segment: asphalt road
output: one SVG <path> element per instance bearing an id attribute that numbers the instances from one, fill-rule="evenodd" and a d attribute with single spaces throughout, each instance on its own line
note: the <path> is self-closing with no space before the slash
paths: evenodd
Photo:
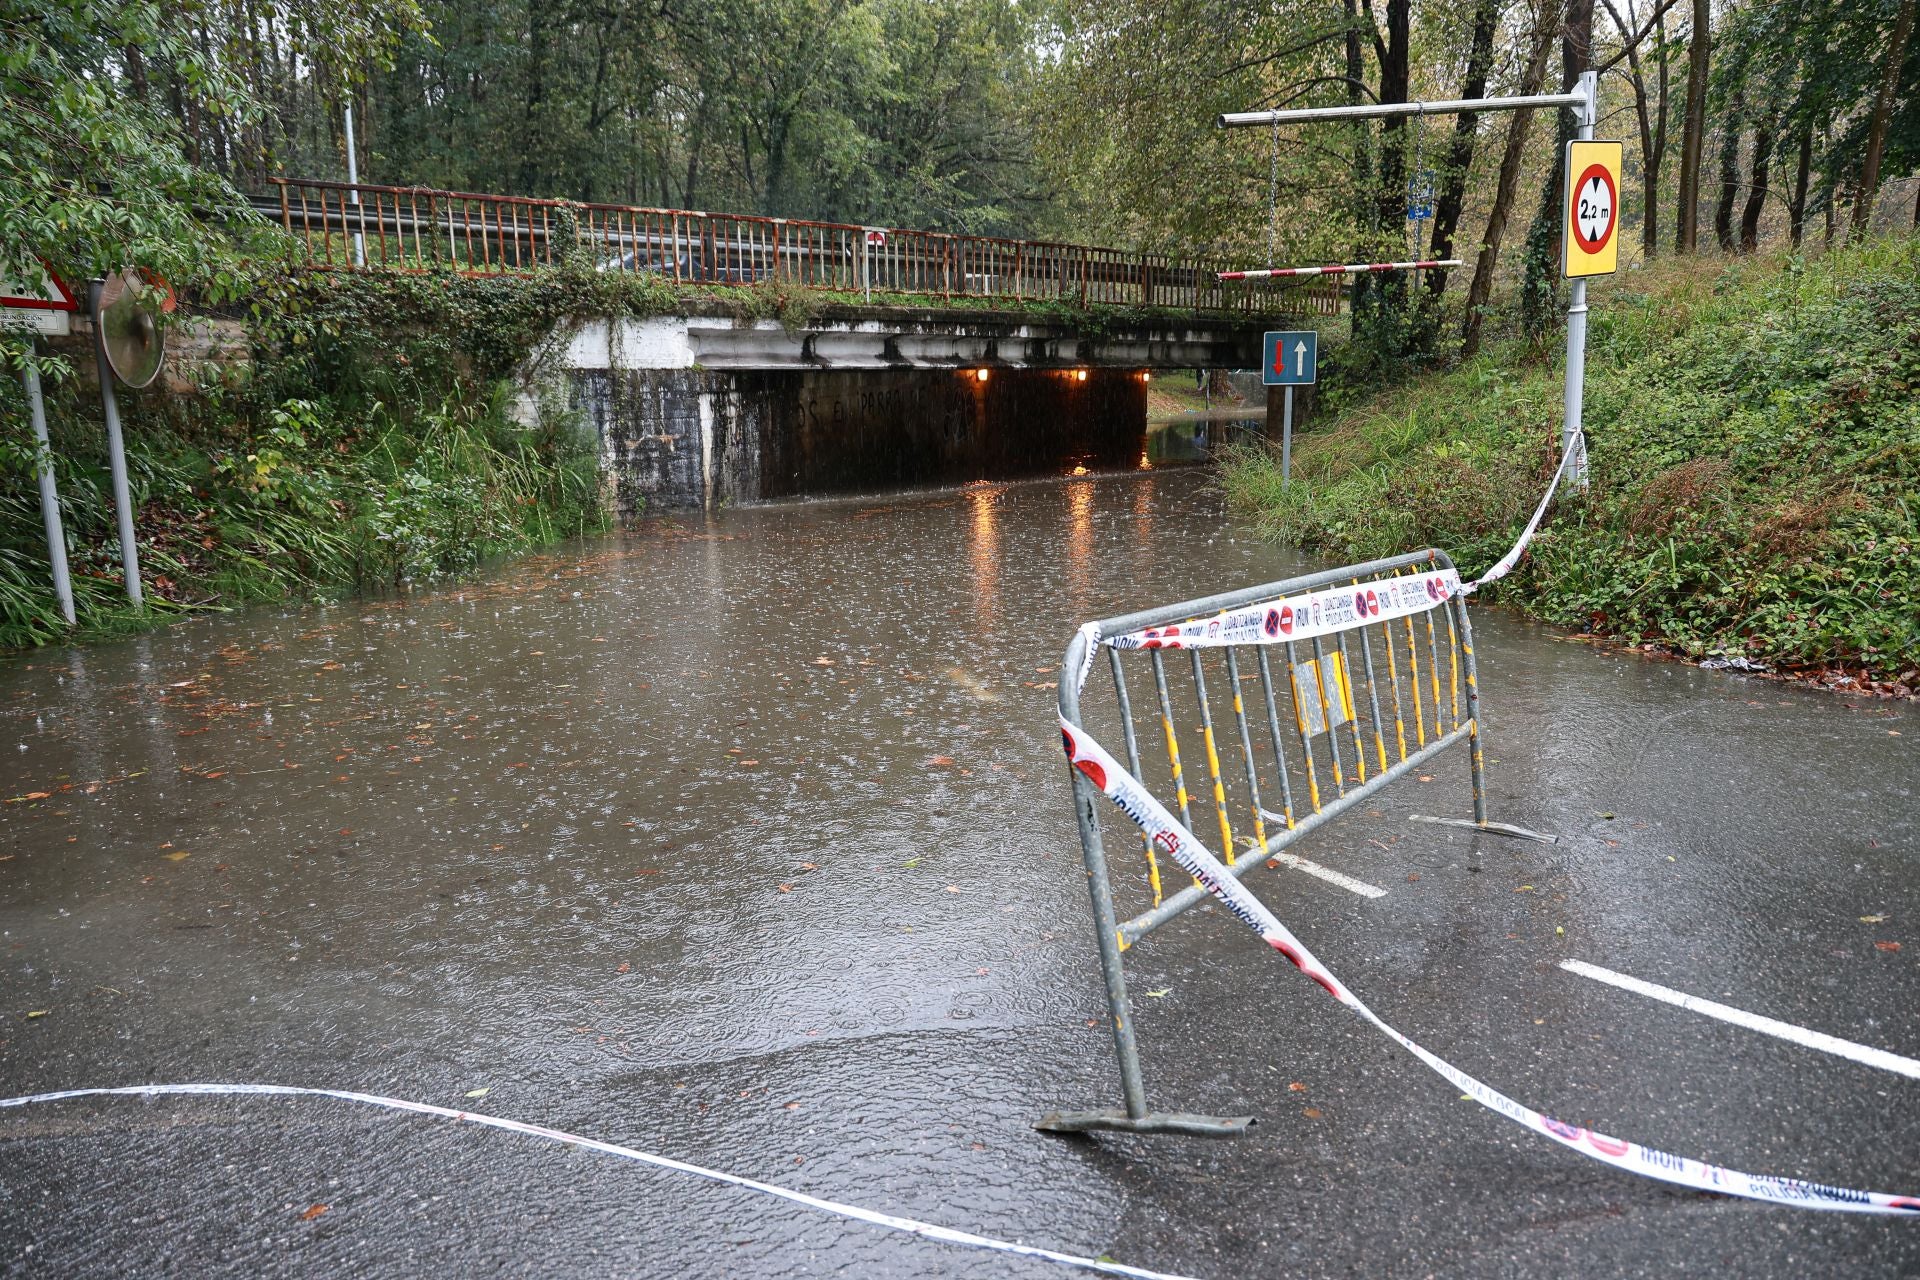
<path id="1" fill-rule="evenodd" d="M 1293 559 L 1236 531 L 1197 471 L 729 512 L 713 522 L 664 522 L 405 599 L 226 615 L 88 651 L 29 654 L 0 664 L 0 792 L 0 833 L 0 1094 L 157 1081 L 260 1081 L 362 1090 L 522 1119 L 953 1227 L 1190 1276 L 1920 1275 L 1920 1222 L 1807 1213 L 1671 1189 L 1586 1161 L 1475 1106 L 1216 912 L 1193 914 L 1128 953 L 1149 1088 L 1159 1107 L 1260 1117 L 1242 1141 L 1043 1137 L 1029 1127 L 1045 1110 L 1116 1104 L 1117 1088 L 1047 671 L 1080 619 L 1295 573 Z M 1920 1079 L 1661 1002 L 1561 966 L 1574 960 L 1890 1054 L 1920 1059 L 1920 897 L 1914 711 L 1596 649 L 1484 607 L 1476 612 L 1495 816 L 1561 835 L 1551 847 L 1409 823 L 1408 814 L 1468 811 L 1463 754 L 1325 830 L 1298 851 L 1387 893 L 1369 899 L 1291 870 L 1248 881 L 1381 1016 L 1462 1069 L 1559 1118 L 1739 1169 L 1920 1194 Z M 308 1275 L 981 1276 L 1069 1274 L 1055 1266 L 919 1239 L 541 1140 L 319 1099 L 74 1100 L 0 1112 L 0 1270 L 9 1275 Z"/>

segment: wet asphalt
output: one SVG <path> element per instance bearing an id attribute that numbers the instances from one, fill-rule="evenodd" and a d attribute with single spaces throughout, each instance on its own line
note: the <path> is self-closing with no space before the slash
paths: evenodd
<path id="1" fill-rule="evenodd" d="M 1199 469 L 753 509 L 666 521 L 507 565 L 478 582 L 395 598 L 211 616 L 126 642 L 16 656 L 0 666 L 0 1093 L 159 1081 L 256 1081 L 357 1089 L 535 1122 L 950 1226 L 1193 1276 L 1920 1275 L 1920 1223 L 1795 1212 L 1647 1183 L 1582 1159 L 1474 1106 L 1215 912 L 1194 913 L 1128 953 L 1149 1092 L 1161 1108 L 1259 1116 L 1243 1141 L 1043 1137 L 1029 1127 L 1045 1110 L 1115 1105 L 1118 1091 L 1052 705 L 1058 655 L 1079 620 L 1294 574 L 1308 566 L 1237 527 Z M 1466 758 L 1457 751 L 1297 849 L 1388 893 L 1370 900 L 1290 870 L 1249 879 L 1304 940 L 1391 1023 L 1497 1089 L 1567 1120 L 1740 1169 L 1920 1193 L 1920 1082 L 1620 991 L 1558 968 L 1572 958 L 1890 1052 L 1920 1058 L 1920 896 L 1914 710 L 1597 649 L 1494 609 L 1476 609 L 1494 817 L 1561 835 L 1551 847 L 1409 823 L 1410 813 L 1467 813 Z M 81 1100 L 0 1112 L 0 1274 L 23 1275 L 1041 1276 L 1060 1268 L 899 1235 L 565 1146 L 325 1100 Z"/>

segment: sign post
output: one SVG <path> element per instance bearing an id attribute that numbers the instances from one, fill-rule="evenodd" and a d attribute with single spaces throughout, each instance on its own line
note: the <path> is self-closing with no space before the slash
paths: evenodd
<path id="1" fill-rule="evenodd" d="M 1597 72 L 1584 72 L 1578 84 L 1588 101 L 1578 111 L 1577 140 L 1568 143 L 1565 163 L 1563 241 L 1563 274 L 1573 281 L 1568 314 L 1565 394 L 1562 451 L 1574 450 L 1572 474 L 1584 490 L 1588 484 L 1588 468 L 1582 427 L 1587 308 L 1587 277 L 1613 274 L 1617 270 L 1622 143 L 1592 141 Z"/>
<path id="2" fill-rule="evenodd" d="M 1597 73 L 1587 70 L 1568 93 L 1389 103 L 1225 113 L 1216 118 L 1220 128 L 1271 128 L 1282 123 L 1304 123 L 1544 108 L 1571 108 L 1578 116 L 1577 147 L 1591 147 L 1577 173 L 1570 170 L 1563 241 L 1568 246 L 1565 273 L 1574 282 L 1569 313 L 1567 371 L 1562 451 L 1573 450 L 1572 466 L 1583 487 L 1586 482 L 1585 448 L 1581 430 L 1586 319 L 1586 276 L 1613 273 L 1617 257 L 1618 194 L 1620 182 L 1620 143 L 1596 143 L 1591 140 L 1597 120 Z M 1248 279 L 1321 273 L 1313 268 L 1282 271 L 1221 272 L 1221 279 Z M 1596 161 L 1609 179 L 1589 174 Z M 1579 204 L 1583 190 L 1590 202 L 1583 216 Z M 1381 264 L 1385 268 L 1438 264 Z M 1610 147 L 1611 161 L 1599 151 Z"/>
<path id="3" fill-rule="evenodd" d="M 871 257 L 874 249 L 886 247 L 887 237 L 885 230 L 869 228 L 864 231 L 861 257 L 862 267 L 863 287 L 866 301 L 871 303 Z"/>
<path id="4" fill-rule="evenodd" d="M 76 618 L 41 384 L 37 366 L 37 344 L 29 350 L 21 370 L 36 447 L 37 479 L 54 589 L 63 617 L 70 627 Z M 78 306 L 71 292 L 50 272 L 42 269 L 40 279 L 30 283 L 0 277 L 0 328 L 27 329 L 33 333 L 63 336 L 70 332 L 70 315 Z"/>
<path id="5" fill-rule="evenodd" d="M 1266 385 L 1283 387 L 1282 460 L 1283 486 L 1290 485 L 1290 464 L 1294 386 L 1311 385 L 1317 381 L 1317 331 L 1269 331 L 1263 336 L 1263 381 Z"/>
<path id="6" fill-rule="evenodd" d="M 123 438 L 114 385 L 114 373 L 108 361 L 101 304 L 105 280 L 93 280 L 89 287 L 89 308 L 93 322 L 96 363 L 108 439 L 111 483 L 115 504 L 126 591 L 132 604 L 142 606 L 143 597 Z"/>

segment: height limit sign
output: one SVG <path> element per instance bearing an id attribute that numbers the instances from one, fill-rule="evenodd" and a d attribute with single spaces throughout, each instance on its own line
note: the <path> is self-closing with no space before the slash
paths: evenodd
<path id="1" fill-rule="evenodd" d="M 1563 275 L 1569 279 L 1613 274 L 1617 268 L 1622 149 L 1621 142 L 1577 141 L 1568 143 L 1566 169 L 1567 206 L 1563 229 Z"/>

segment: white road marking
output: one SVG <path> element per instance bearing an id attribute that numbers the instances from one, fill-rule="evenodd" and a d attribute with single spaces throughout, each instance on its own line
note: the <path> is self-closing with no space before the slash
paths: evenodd
<path id="1" fill-rule="evenodd" d="M 1282 865 L 1305 873 L 1364 897 L 1373 898 L 1385 896 L 1387 890 L 1356 879 L 1307 859 L 1283 852 L 1276 852 L 1268 855 L 1269 859 Z"/>
<path id="2" fill-rule="evenodd" d="M 1577 960 L 1561 960 L 1560 968 L 1613 986 L 1759 1032 L 1914 1079 L 1920 1079 L 1920 1060 L 1856 1043 L 1701 998 Z"/>

